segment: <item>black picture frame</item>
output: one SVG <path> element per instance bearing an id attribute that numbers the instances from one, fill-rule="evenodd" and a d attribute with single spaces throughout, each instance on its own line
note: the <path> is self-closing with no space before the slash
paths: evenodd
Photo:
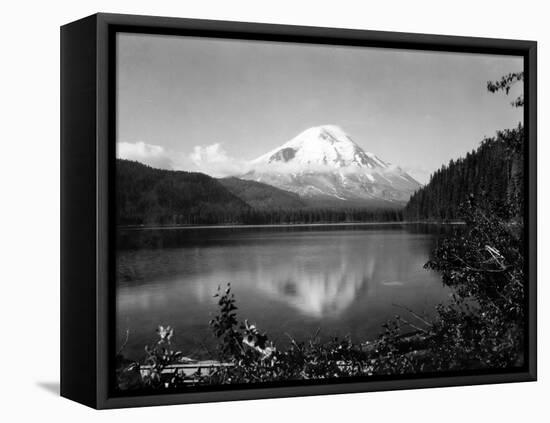
<path id="1" fill-rule="evenodd" d="M 537 353 L 536 296 L 537 286 L 536 249 L 537 227 L 536 170 L 537 44 L 533 41 L 526 41 L 311 27 L 125 15 L 99 13 L 68 24 L 61 28 L 61 395 L 96 409 L 315 395 L 514 382 L 535 381 L 537 376 Z M 524 120 L 527 138 L 525 159 L 526 179 L 526 248 L 528 260 L 526 365 L 517 372 L 479 372 L 363 380 L 343 380 L 329 383 L 239 387 L 206 391 L 128 396 L 115 396 L 109 386 L 113 363 L 109 353 L 113 349 L 114 267 L 113 175 L 115 151 L 115 58 L 114 37 L 117 32 L 204 36 L 208 37 L 408 49 L 454 52 L 493 53 L 522 56 L 524 60 L 525 82 Z"/>

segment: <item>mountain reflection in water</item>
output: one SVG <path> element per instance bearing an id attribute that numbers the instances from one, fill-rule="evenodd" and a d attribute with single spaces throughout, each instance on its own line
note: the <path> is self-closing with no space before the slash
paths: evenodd
<path id="1" fill-rule="evenodd" d="M 254 322 L 276 340 L 283 343 L 285 332 L 296 338 L 308 337 L 320 327 L 325 336 L 350 336 L 360 339 L 372 338 L 380 332 L 382 323 L 397 313 L 396 304 L 404 305 L 421 313 L 431 313 L 435 304 L 445 300 L 449 292 L 442 285 L 438 275 L 422 269 L 439 235 L 433 229 L 397 225 L 384 227 L 313 229 L 296 228 L 270 229 L 251 228 L 162 231 L 133 231 L 118 243 L 122 246 L 117 255 L 117 335 L 121 344 L 126 329 L 130 329 L 129 353 L 139 358 L 145 344 L 152 342 L 157 324 L 171 325 L 176 328 L 176 342 L 188 353 L 203 354 L 214 342 L 207 323 L 216 312 L 216 299 L 212 297 L 218 287 L 230 282 L 236 296 L 239 317 Z"/>

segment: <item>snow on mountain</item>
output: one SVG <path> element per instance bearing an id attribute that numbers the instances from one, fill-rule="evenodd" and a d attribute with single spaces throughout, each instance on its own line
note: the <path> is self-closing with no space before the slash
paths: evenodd
<path id="1" fill-rule="evenodd" d="M 283 145 L 256 159 L 251 163 L 274 163 L 279 162 L 299 164 L 305 166 L 315 165 L 342 168 L 350 166 L 365 167 L 373 169 L 379 167 L 387 169 L 388 165 L 373 154 L 364 152 L 339 126 L 330 125 L 308 128 L 294 138 Z"/>
<path id="2" fill-rule="evenodd" d="M 347 201 L 404 203 L 421 185 L 399 167 L 391 165 L 373 154 L 365 151 L 347 134 L 339 127 L 334 125 L 324 125 L 307 129 L 283 145 L 257 158 L 250 163 L 251 170 L 241 178 L 265 183 L 289 191 L 294 192 L 305 198 Z"/>

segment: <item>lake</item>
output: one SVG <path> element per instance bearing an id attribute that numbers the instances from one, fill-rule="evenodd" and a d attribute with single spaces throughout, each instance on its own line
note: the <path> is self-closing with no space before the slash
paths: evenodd
<path id="1" fill-rule="evenodd" d="M 298 340 L 307 338 L 318 332 L 322 338 L 350 336 L 355 341 L 373 340 L 382 330 L 381 325 L 396 314 L 408 314 L 397 305 L 408 307 L 419 314 L 432 315 L 435 305 L 446 300 L 450 291 L 443 286 L 437 273 L 425 270 L 423 266 L 443 233 L 454 230 L 448 226 L 413 224 L 288 227 L 252 227 L 119 230 L 117 245 L 117 287 L 116 306 L 117 350 L 130 332 L 124 355 L 137 360 L 144 358 L 144 345 L 154 343 L 157 338 L 155 331 L 158 325 L 175 327 L 174 343 L 185 355 L 197 358 L 208 358 L 216 343 L 207 323 L 217 312 L 216 288 L 230 283 L 237 300 L 238 318 L 254 323 L 278 345 L 287 345 L 290 336 Z"/>

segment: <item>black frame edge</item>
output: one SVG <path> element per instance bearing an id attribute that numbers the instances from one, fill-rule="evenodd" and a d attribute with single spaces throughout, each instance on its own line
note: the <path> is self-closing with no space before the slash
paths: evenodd
<path id="1" fill-rule="evenodd" d="M 109 397 L 109 387 L 111 379 L 111 370 L 109 352 L 112 348 L 115 339 L 110 336 L 109 325 L 109 320 L 114 312 L 109 297 L 116 294 L 115 286 L 109 286 L 109 272 L 114 269 L 114 262 L 110 261 L 110 247 L 114 242 L 113 233 L 109 219 L 111 201 L 109 185 L 109 181 L 112 177 L 109 157 L 116 155 L 116 144 L 108 142 L 116 137 L 115 123 L 109 120 L 109 103 L 113 104 L 116 99 L 116 93 L 109 87 L 109 76 L 111 68 L 114 64 L 115 52 L 109 50 L 109 31 L 102 14 L 97 14 L 97 21 L 97 96 L 97 108 L 98 112 L 97 121 L 97 154 L 98 211 L 97 232 L 98 240 L 97 251 L 98 259 L 97 292 L 98 323 L 97 356 L 97 409 L 108 408 L 106 404 Z"/>
<path id="2" fill-rule="evenodd" d="M 275 38 L 280 41 L 283 37 L 296 42 L 311 40 L 311 42 L 320 43 L 319 39 L 324 38 L 327 42 L 336 44 L 353 45 L 355 41 L 362 45 L 367 38 L 371 45 L 379 44 L 386 48 L 401 48 L 426 49 L 438 51 L 463 51 L 468 52 L 473 49 L 479 52 L 486 51 L 494 53 L 498 50 L 508 51 L 515 50 L 519 54 L 535 45 L 536 41 L 510 39 L 416 33 L 325 27 L 230 21 L 166 17 L 109 13 L 97 13 L 98 19 L 108 25 L 143 27 L 148 27 L 152 33 L 170 33 L 185 30 L 217 33 L 229 38 L 258 39 L 265 40 Z"/>
<path id="3" fill-rule="evenodd" d="M 526 53 L 526 63 L 527 85 L 525 91 L 526 99 L 525 120 L 527 132 L 527 166 L 528 184 L 526 192 L 528 196 L 527 212 L 528 258 L 527 256 L 528 296 L 527 300 L 528 306 L 528 324 L 527 333 L 529 338 L 528 343 L 528 369 L 530 380 L 537 381 L 537 359 L 538 355 L 537 346 L 537 229 L 537 42 L 531 42 Z"/>
<path id="4" fill-rule="evenodd" d="M 61 244 L 60 343 L 60 392 L 62 396 L 92 407 L 97 406 L 96 383 L 97 346 L 96 313 L 96 220 L 96 69 L 96 16 L 91 16 L 61 27 L 60 35 L 61 53 L 61 78 L 60 85 L 61 107 L 60 113 L 61 163 L 60 183 L 61 193 L 60 216 Z"/>
<path id="5" fill-rule="evenodd" d="M 521 382 L 530 382 L 535 380 L 529 372 L 473 376 L 461 376 L 409 379 L 401 380 L 330 384 L 324 385 L 297 386 L 266 388 L 252 388 L 239 390 L 193 393 L 165 394 L 108 398 L 101 402 L 98 408 L 105 409 L 167 405 L 252 400 L 344 394 L 355 394 L 383 391 L 397 391 L 415 389 L 442 388 Z"/>

